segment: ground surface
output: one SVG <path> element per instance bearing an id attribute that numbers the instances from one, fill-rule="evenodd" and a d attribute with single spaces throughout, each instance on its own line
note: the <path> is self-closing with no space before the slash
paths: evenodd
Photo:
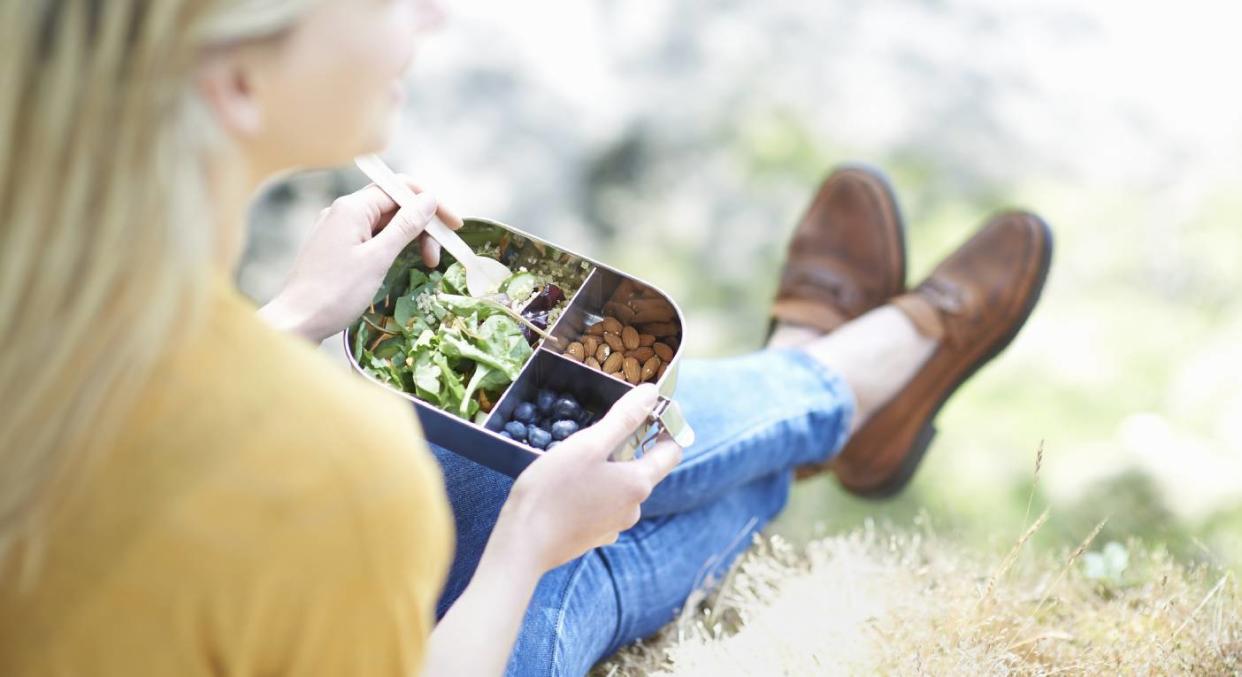
<path id="1" fill-rule="evenodd" d="M 866 527 L 849 534 L 821 539 L 799 549 L 778 538 L 759 541 L 718 594 L 697 605 L 658 637 L 623 650 L 597 667 L 593 675 L 986 675 L 1184 675 L 1242 675 L 1242 598 L 1235 575 L 1206 568 L 1186 568 L 1162 552 L 1118 544 L 1074 549 L 1061 557 L 1027 556 L 1020 547 L 987 558 L 955 547 L 928 527 L 902 533 Z"/>

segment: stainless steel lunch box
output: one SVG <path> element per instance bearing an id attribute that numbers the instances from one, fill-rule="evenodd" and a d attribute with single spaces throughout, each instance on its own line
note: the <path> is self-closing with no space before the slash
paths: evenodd
<path id="1" fill-rule="evenodd" d="M 410 393 L 393 390 L 412 403 L 429 442 L 513 477 L 544 452 L 506 438 L 498 434 L 520 401 L 532 399 L 534 393 L 541 388 L 572 392 L 586 408 L 601 414 L 635 386 L 563 355 L 540 339 L 533 355 L 481 424 L 462 419 L 422 401 Z M 685 321 L 680 307 L 666 294 L 653 285 L 594 260 L 494 220 L 466 218 L 466 226 L 492 227 L 516 237 L 570 254 L 588 263 L 592 267 L 580 288 L 570 297 L 563 313 L 549 329 L 550 334 L 566 345 L 584 332 L 586 327 L 603 319 L 604 308 L 621 282 L 628 280 L 660 296 L 673 308 L 681 331 L 679 345 L 664 373 L 656 382 L 661 398 L 647 429 L 637 431 L 629 443 L 613 453 L 616 460 L 627 460 L 658 431 L 666 432 L 683 447 L 693 443 L 694 434 L 672 397 L 685 343 Z M 351 333 L 348 329 L 343 335 L 344 348 L 355 371 L 370 379 L 354 354 Z"/>

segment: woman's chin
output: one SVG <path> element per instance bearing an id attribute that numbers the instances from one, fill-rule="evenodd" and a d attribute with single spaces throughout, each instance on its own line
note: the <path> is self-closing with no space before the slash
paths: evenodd
<path id="1" fill-rule="evenodd" d="M 393 110 L 387 116 L 385 122 L 376 125 L 374 130 L 366 136 L 364 143 L 360 144 L 361 148 L 354 156 L 376 153 L 380 153 L 389 147 L 395 134 L 399 120 L 399 110 Z"/>

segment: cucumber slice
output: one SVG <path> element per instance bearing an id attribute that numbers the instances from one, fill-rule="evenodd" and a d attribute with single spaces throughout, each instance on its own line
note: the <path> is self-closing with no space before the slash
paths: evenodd
<path id="1" fill-rule="evenodd" d="M 534 292 L 538 284 L 538 279 L 534 274 L 527 272 L 518 272 L 506 280 L 502 285 L 500 291 L 504 292 L 513 302 L 524 301 L 530 297 Z"/>

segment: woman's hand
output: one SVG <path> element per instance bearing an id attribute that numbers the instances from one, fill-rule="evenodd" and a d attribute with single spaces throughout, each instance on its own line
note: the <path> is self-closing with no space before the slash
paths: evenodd
<path id="1" fill-rule="evenodd" d="M 529 557 L 540 573 L 572 559 L 596 547 L 615 542 L 620 532 L 632 527 L 640 519 L 640 506 L 654 488 L 681 460 L 681 450 L 671 439 L 663 438 L 639 459 L 627 462 L 611 462 L 607 459 L 614 450 L 646 423 L 657 402 L 658 390 L 650 384 L 637 387 L 616 403 L 604 418 L 594 425 L 572 436 L 534 462 L 519 476 L 501 513 L 493 537 L 513 555 Z"/>
<path id="2" fill-rule="evenodd" d="M 530 465 L 517 479 L 470 584 L 432 632 L 425 668 L 425 675 L 502 674 L 535 586 L 543 573 L 592 549 L 615 541 L 620 533 L 638 522 L 641 503 L 681 459 L 681 449 L 669 439 L 663 439 L 636 461 L 608 462 L 611 452 L 646 423 L 658 400 L 655 385 L 642 385 L 621 398 L 600 422 L 570 437 Z"/>
<path id="3" fill-rule="evenodd" d="M 461 227 L 462 220 L 446 208 L 439 206 L 433 196 L 411 183 L 411 189 L 420 194 L 417 204 L 398 210 L 397 204 L 377 186 L 370 185 L 357 192 L 339 198 L 321 212 L 310 238 L 302 250 L 282 291 L 259 312 L 273 326 L 317 342 L 343 330 L 368 308 L 385 275 L 398 254 L 415 238 L 421 238 L 422 261 L 431 268 L 439 264 L 440 245 L 422 232 L 434 213 L 447 226 L 455 230 Z"/>

